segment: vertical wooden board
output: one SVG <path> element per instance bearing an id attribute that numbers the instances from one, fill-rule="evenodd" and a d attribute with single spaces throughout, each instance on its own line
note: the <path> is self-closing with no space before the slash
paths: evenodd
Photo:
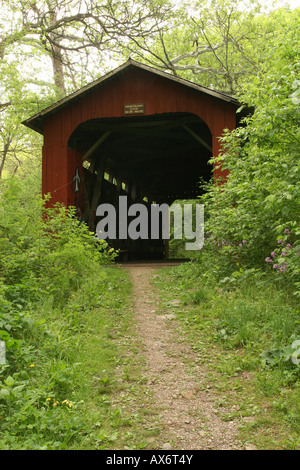
<path id="1" fill-rule="evenodd" d="M 209 127 L 210 127 L 212 135 L 215 131 L 215 124 L 214 115 L 215 99 L 210 96 L 204 95 L 205 103 L 205 111 L 206 121 L 210 123 Z"/>
<path id="2" fill-rule="evenodd" d="M 205 101 L 203 99 L 202 94 L 201 96 L 198 92 L 196 95 L 196 105 L 197 109 L 196 114 L 210 127 L 211 122 L 207 122 L 207 117 L 204 110 L 205 105 Z"/>
<path id="3" fill-rule="evenodd" d="M 176 99 L 176 106 L 177 112 L 186 112 L 188 107 L 187 91 L 186 88 L 180 85 L 174 83 L 175 86 L 174 87 L 173 91 L 175 95 Z"/>
<path id="4" fill-rule="evenodd" d="M 111 112 L 113 117 L 124 117 L 124 104 L 131 104 L 135 103 L 135 92 L 134 81 L 131 76 L 130 72 L 126 73 L 122 74 L 118 81 L 117 86 L 115 90 L 111 89 L 112 108 Z"/>
<path id="5" fill-rule="evenodd" d="M 46 193 L 50 193 L 52 199 L 53 195 L 53 178 L 54 174 L 53 163 L 53 147 L 48 147 L 46 148 L 47 170 L 47 178 Z"/>
<path id="6" fill-rule="evenodd" d="M 107 118 L 108 117 L 112 117 L 113 115 L 113 103 L 112 105 L 113 99 L 113 93 L 116 92 L 117 94 L 117 90 L 114 90 L 113 83 L 114 82 L 108 82 L 102 89 L 102 97 L 103 113 L 103 117 Z"/>
<path id="7" fill-rule="evenodd" d="M 226 126 L 225 121 L 225 103 L 219 100 L 214 100 L 212 108 L 213 112 L 214 133 L 220 137 L 222 135 L 223 131 Z"/>
<path id="8" fill-rule="evenodd" d="M 141 76 L 139 78 L 139 82 L 137 86 L 135 97 L 136 103 L 144 104 L 145 108 L 145 115 L 151 115 L 157 113 L 157 106 L 158 102 L 157 93 L 157 87 L 156 80 L 150 80 L 146 74 L 144 81 Z M 141 83 L 143 83 L 143 87 L 141 90 Z"/>
<path id="9" fill-rule="evenodd" d="M 134 74 L 130 71 L 129 73 L 125 75 L 124 80 L 126 84 L 126 93 L 125 97 L 126 103 L 123 104 L 135 104 L 142 103 L 145 98 L 144 93 L 144 81 L 141 73 Z"/>
<path id="10" fill-rule="evenodd" d="M 89 119 L 96 119 L 100 117 L 102 109 L 101 104 L 101 97 L 99 94 L 99 89 L 96 89 L 95 91 L 89 94 L 90 104 L 90 115 Z M 84 109 L 82 118 L 86 121 L 86 117 Z"/>
<path id="11" fill-rule="evenodd" d="M 118 112 L 118 104 L 120 101 L 120 87 L 119 82 L 121 82 L 117 79 L 116 81 L 114 91 L 112 87 L 110 89 L 110 112 L 109 110 L 110 117 L 119 117 Z"/>
<path id="12" fill-rule="evenodd" d="M 122 117 L 124 116 L 124 105 L 127 104 L 128 104 L 128 95 L 127 97 L 128 90 L 128 86 L 126 81 L 125 78 L 122 77 L 122 78 L 119 83 L 119 103 L 117 104 L 116 111 L 117 116 Z"/>
<path id="13" fill-rule="evenodd" d="M 89 107 L 84 108 L 83 114 L 83 121 L 86 121 L 90 119 L 95 119 L 104 117 L 103 106 L 103 102 L 102 97 L 103 93 L 103 89 L 102 87 L 100 88 L 95 90 L 91 93 L 89 95 L 90 104 Z"/>
<path id="14" fill-rule="evenodd" d="M 230 129 L 233 123 L 233 117 L 231 111 L 231 106 L 226 103 L 222 102 L 216 102 L 214 109 L 214 126 L 215 126 L 213 138 L 213 156 L 218 156 L 222 150 L 222 146 L 220 140 L 219 142 L 219 137 L 221 137 L 225 128 L 229 128 Z M 229 173 L 227 169 L 223 170 L 219 163 L 219 168 L 214 168 L 214 175 L 215 179 L 222 178 L 224 182 Z"/>
<path id="15" fill-rule="evenodd" d="M 55 142 L 57 146 L 61 146 L 63 145 L 62 132 L 62 113 L 60 110 L 54 117 L 53 122 L 53 126 L 54 126 L 52 130 L 54 138 L 55 138 Z"/>
<path id="16" fill-rule="evenodd" d="M 236 107 L 229 103 L 225 105 L 225 127 L 231 130 L 235 129 L 236 125 Z"/>
<path id="17" fill-rule="evenodd" d="M 47 183 L 48 185 L 47 176 L 47 150 L 45 146 L 45 144 L 42 149 L 42 195 L 46 194 L 47 190 Z"/>
<path id="18" fill-rule="evenodd" d="M 95 98 L 94 99 L 95 93 L 94 91 L 94 93 L 90 93 L 86 94 L 80 102 L 81 104 L 80 109 L 81 107 L 80 123 L 81 123 L 93 118 L 93 110 Z"/>
<path id="19" fill-rule="evenodd" d="M 51 198 L 46 202 L 45 207 L 47 208 L 52 206 L 56 201 L 57 200 L 53 200 L 53 196 L 52 192 L 53 186 L 53 174 L 52 159 L 53 151 L 52 147 L 48 146 L 48 147 L 44 146 L 43 151 L 43 165 L 42 188 L 42 197 L 46 196 L 46 195 L 50 194 Z"/>
<path id="20" fill-rule="evenodd" d="M 153 83 L 153 89 L 149 91 L 149 97 L 153 95 L 152 99 L 150 98 L 153 105 L 155 114 L 162 114 L 166 112 L 167 112 L 166 103 L 166 88 L 165 83 L 160 81 L 158 77 L 157 78 L 154 85 Z"/>
<path id="21" fill-rule="evenodd" d="M 214 130 L 213 109 L 214 104 L 214 100 L 209 97 L 203 93 L 199 93 L 201 94 L 198 94 L 198 114 L 201 119 L 207 124 L 209 128 L 211 133 L 213 134 Z"/>
<path id="22" fill-rule="evenodd" d="M 67 184 L 66 161 L 64 157 L 64 149 L 58 145 L 57 140 L 53 139 L 53 145 L 49 146 L 50 145 L 44 145 L 43 156 L 44 176 L 45 178 L 43 186 L 43 190 L 44 194 L 50 193 L 51 197 L 51 205 L 58 201 L 65 203 L 66 201 L 65 193 L 65 189 L 63 189 Z"/>
<path id="23" fill-rule="evenodd" d="M 163 94 L 162 92 L 161 103 L 162 101 L 164 107 L 168 113 L 176 112 L 180 112 L 182 111 L 178 106 L 178 105 L 180 101 L 182 90 L 178 88 L 176 83 L 172 82 L 173 81 L 169 82 L 165 79 L 163 83 L 165 85 L 162 89 Z"/>
<path id="24" fill-rule="evenodd" d="M 63 146 L 67 146 L 68 141 L 73 131 L 72 122 L 72 107 L 66 107 L 66 108 L 62 110 L 62 138 Z"/>
<path id="25" fill-rule="evenodd" d="M 46 147 L 50 143 L 52 138 L 51 135 L 51 126 L 49 124 L 49 120 L 45 120 L 43 127 L 43 134 L 44 146 Z"/>
<path id="26" fill-rule="evenodd" d="M 55 145 L 61 146 L 62 144 L 62 120 L 61 113 L 59 112 L 51 116 L 47 119 L 46 120 L 44 124 L 44 141 L 46 146 L 49 145 L 53 145 L 53 142 L 55 142 Z"/>
<path id="27" fill-rule="evenodd" d="M 53 188 L 53 163 L 52 165 L 53 160 L 52 159 L 53 151 L 52 147 L 44 145 L 43 150 L 43 178 L 44 176 L 42 190 L 44 195 L 52 192 Z"/>
<path id="28" fill-rule="evenodd" d="M 196 115 L 198 115 L 198 96 L 195 90 L 190 89 L 188 90 L 187 99 L 187 108 L 189 113 Z"/>
<path id="29" fill-rule="evenodd" d="M 158 78 L 158 87 L 160 91 L 159 93 L 160 99 L 160 108 L 164 113 L 177 112 L 176 101 L 176 92 L 173 86 L 173 82 L 169 82 L 166 80 L 162 80 L 159 76 Z"/>
<path id="30" fill-rule="evenodd" d="M 154 113 L 157 114 L 161 114 L 168 113 L 169 111 L 168 96 L 169 98 L 169 89 L 168 89 L 166 80 L 161 79 L 160 77 L 156 77 L 156 79 L 153 85 L 153 89 L 150 91 L 152 92 L 150 96 L 149 97 L 153 103 L 154 109 Z"/>
<path id="31" fill-rule="evenodd" d="M 119 100 L 116 102 L 115 107 L 116 116 L 121 117 L 123 117 L 124 113 L 124 104 L 126 104 L 126 83 L 124 79 L 123 78 L 119 80 L 118 93 Z"/>
<path id="32" fill-rule="evenodd" d="M 54 151 L 52 156 L 53 164 L 53 171 L 52 192 L 54 201 L 59 201 L 65 204 L 67 203 L 67 185 L 70 183 L 67 179 L 67 164 L 66 147 L 54 147 Z"/>
<path id="33" fill-rule="evenodd" d="M 144 95 L 140 101 L 145 103 L 145 115 L 157 114 L 165 111 L 161 109 L 162 100 L 161 102 L 160 95 L 160 89 L 157 77 L 152 77 L 148 74 L 144 83 L 144 89 L 143 91 Z"/>
<path id="34" fill-rule="evenodd" d="M 69 183 L 67 187 L 67 200 L 69 205 L 75 205 L 75 196 L 73 178 L 75 174 L 77 168 L 78 168 L 81 181 L 80 188 L 80 192 L 82 192 L 83 185 L 82 162 L 82 155 L 78 152 L 72 149 L 68 148 L 67 151 L 67 173 L 66 178 Z"/>
<path id="35" fill-rule="evenodd" d="M 131 82 L 130 83 L 130 87 L 129 85 L 128 89 L 130 92 L 129 98 L 130 97 L 129 103 L 134 104 L 139 104 L 143 102 L 144 98 L 144 81 L 141 73 L 133 74 L 131 71 L 130 74 L 126 79 Z"/>
<path id="36" fill-rule="evenodd" d="M 72 132 L 76 129 L 81 122 L 83 122 L 82 115 L 82 103 L 84 103 L 84 100 L 82 99 L 79 101 L 78 101 L 72 105 L 71 123 L 72 127 Z"/>
<path id="37" fill-rule="evenodd" d="M 133 89 L 132 80 L 127 76 L 130 74 L 126 74 L 127 75 L 122 77 L 122 82 L 123 100 L 123 104 L 122 102 L 123 108 L 125 104 L 131 104 L 134 97 L 132 87 Z M 124 114 L 122 110 L 122 115 Z"/>

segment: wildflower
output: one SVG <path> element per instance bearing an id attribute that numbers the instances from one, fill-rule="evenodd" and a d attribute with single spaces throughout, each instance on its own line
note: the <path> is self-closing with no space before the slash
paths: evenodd
<path id="1" fill-rule="evenodd" d="M 282 239 L 280 239 L 276 242 L 279 244 L 282 244 Z"/>
<path id="2" fill-rule="evenodd" d="M 32 368 L 36 366 L 34 364 L 29 364 L 31 365 L 28 367 Z"/>
<path id="3" fill-rule="evenodd" d="M 47 398 L 46 401 L 47 402 L 51 401 L 51 398 Z"/>
<path id="4" fill-rule="evenodd" d="M 285 234 L 290 234 L 290 230 L 286 228 L 284 231 Z"/>
<path id="5" fill-rule="evenodd" d="M 271 252 L 271 256 L 274 258 L 276 258 L 276 256 L 277 256 L 275 252 Z"/>
<path id="6" fill-rule="evenodd" d="M 277 269 L 278 265 L 276 264 L 274 264 L 273 267 L 275 269 Z"/>
<path id="7" fill-rule="evenodd" d="M 246 242 L 246 240 L 242 240 L 242 243 L 245 244 Z"/>
<path id="8" fill-rule="evenodd" d="M 269 257 L 268 257 L 264 259 L 266 260 L 265 261 L 269 263 L 274 261 Z"/>
<path id="9" fill-rule="evenodd" d="M 61 404 L 64 404 L 70 408 L 73 406 L 73 402 L 68 401 L 70 400 L 65 400 L 61 402 L 63 403 Z"/>

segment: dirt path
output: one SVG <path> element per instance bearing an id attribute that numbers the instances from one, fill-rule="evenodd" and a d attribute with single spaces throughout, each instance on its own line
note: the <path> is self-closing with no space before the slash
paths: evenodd
<path id="1" fill-rule="evenodd" d="M 160 436 L 161 449 L 186 450 L 202 450 L 206 449 L 227 450 L 236 450 L 243 449 L 243 444 L 236 439 L 237 425 L 234 421 L 222 421 L 213 406 L 213 402 L 209 392 L 202 390 L 206 382 L 206 371 L 200 366 L 193 367 L 192 372 L 186 364 L 196 364 L 194 353 L 178 332 L 178 326 L 172 314 L 158 314 L 158 296 L 150 282 L 151 278 L 157 269 L 157 265 L 137 265 L 125 265 L 124 269 L 129 269 L 133 288 L 133 293 L 135 305 L 135 314 L 141 339 L 145 346 L 145 353 L 147 364 L 144 373 L 148 379 L 147 384 L 155 399 L 156 403 L 159 407 L 164 429 Z"/>

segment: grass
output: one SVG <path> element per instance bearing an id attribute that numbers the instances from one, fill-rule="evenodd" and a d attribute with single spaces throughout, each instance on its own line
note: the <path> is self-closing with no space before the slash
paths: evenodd
<path id="1" fill-rule="evenodd" d="M 3 377 L 0 395 L 0 449 L 90 450 L 159 449 L 159 435 L 162 428 L 157 407 L 149 390 L 144 372 L 145 362 L 143 348 L 134 322 L 130 283 L 127 272 L 117 267 L 101 267 L 98 279 L 91 278 L 69 300 L 63 308 L 55 308 L 48 296 L 31 316 L 17 316 L 10 319 L 13 326 L 23 319 L 21 338 L 26 339 L 25 347 L 13 351 L 13 374 L 8 375 L 9 364 L 0 370 Z M 298 305 L 288 292 L 277 288 L 269 279 L 255 276 L 230 287 L 216 282 L 202 273 L 201 267 L 187 263 L 175 268 L 164 268 L 152 281 L 160 293 L 161 311 L 175 314 L 179 324 L 178 337 L 181 341 L 181 330 L 196 354 L 196 362 L 207 370 L 207 382 L 201 385 L 214 397 L 216 413 L 225 421 L 237 421 L 241 440 L 246 444 L 253 444 L 259 449 L 300 449 L 300 407 L 299 368 L 281 357 L 274 363 L 268 361 L 269 356 L 260 356 L 266 351 L 283 351 L 290 343 L 293 334 L 299 334 L 299 314 Z M 189 357 L 185 357 L 186 365 L 192 369 L 194 365 Z"/>
<path id="2" fill-rule="evenodd" d="M 84 329 L 81 333 L 77 360 L 85 366 L 78 369 L 76 379 L 78 386 L 76 392 L 76 400 L 82 400 L 85 417 L 85 422 L 82 433 L 78 434 L 68 448 L 78 450 L 141 449 L 152 448 L 161 426 L 157 421 L 157 413 L 147 387 L 143 371 L 144 366 L 143 347 L 140 343 L 133 319 L 133 311 L 131 303 L 131 286 L 126 272 L 118 268 L 110 268 L 109 273 L 110 281 L 110 290 L 105 292 L 99 305 L 84 316 Z"/>
<path id="3" fill-rule="evenodd" d="M 265 351 L 272 351 L 276 347 L 280 351 L 290 345 L 294 335 L 299 335 L 299 308 L 297 303 L 287 290 L 278 289 L 269 279 L 262 276 L 255 276 L 230 288 L 207 278 L 201 271 L 201 266 L 183 263 L 180 267 L 164 269 L 154 281 L 161 294 L 161 308 L 169 308 L 171 299 L 180 300 L 179 307 L 173 309 L 182 328 L 197 356 L 197 362 L 203 365 L 209 372 L 209 379 L 206 385 L 215 396 L 216 407 L 223 420 L 237 420 L 239 424 L 240 437 L 244 443 L 252 443 L 259 449 L 300 449 L 300 369 L 290 359 L 286 360 L 280 357 L 274 364 L 263 361 Z"/>
<path id="4" fill-rule="evenodd" d="M 131 286 L 126 272 L 118 267 L 100 267 L 98 279 L 93 276 L 72 296 L 64 307 L 55 307 L 48 296 L 27 316 L 28 330 L 23 329 L 20 335 L 23 347 L 9 354 L 7 364 L 0 367 L 0 425 L 1 431 L 0 450 L 39 450 L 140 449 L 152 446 L 159 429 L 155 410 L 152 406 L 152 398 L 148 392 L 143 374 L 144 358 L 132 318 L 133 312 L 131 304 Z M 149 425 L 149 414 L 153 424 Z"/>

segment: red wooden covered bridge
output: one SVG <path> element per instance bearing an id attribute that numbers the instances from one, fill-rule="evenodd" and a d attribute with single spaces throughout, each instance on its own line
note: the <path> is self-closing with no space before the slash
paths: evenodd
<path id="1" fill-rule="evenodd" d="M 215 176 L 220 176 L 221 170 L 212 168 L 207 164 L 212 155 L 218 155 L 220 148 L 219 138 L 225 128 L 232 129 L 238 125 L 236 111 L 240 103 L 230 96 L 160 71 L 130 59 L 118 68 L 26 120 L 24 124 L 44 136 L 42 167 L 42 194 L 50 193 L 52 204 L 59 202 L 76 207 L 79 215 L 94 231 L 96 224 L 95 212 L 99 204 L 105 202 L 115 203 L 119 195 L 128 195 L 128 202 L 165 203 L 171 204 L 176 199 L 195 199 L 199 193 L 199 179 L 210 179 L 213 170 Z M 118 245 L 131 253 L 132 258 L 162 257 L 163 244 L 156 241 L 156 246 L 136 241 L 134 248 L 130 248 L 129 241 L 122 241 L 126 246 Z"/>

